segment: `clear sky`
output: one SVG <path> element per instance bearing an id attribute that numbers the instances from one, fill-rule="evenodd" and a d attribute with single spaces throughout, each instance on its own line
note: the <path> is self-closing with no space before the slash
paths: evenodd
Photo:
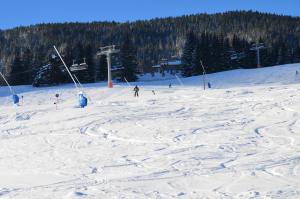
<path id="1" fill-rule="evenodd" d="M 22 25 L 30 25 L 39 23 L 58 22 L 71 22 L 112 21 L 112 20 L 121 22 L 128 21 L 133 21 L 139 19 L 149 19 L 157 17 L 178 16 L 186 14 L 204 13 L 212 13 L 236 10 L 255 10 L 280 14 L 296 16 L 300 16 L 300 0 L 2 0 L 0 6 L 0 29 L 7 29 Z"/>

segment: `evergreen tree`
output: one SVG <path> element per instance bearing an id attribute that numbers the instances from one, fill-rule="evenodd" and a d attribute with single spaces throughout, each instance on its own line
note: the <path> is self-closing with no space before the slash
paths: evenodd
<path id="1" fill-rule="evenodd" d="M 200 57 L 204 66 L 205 66 L 208 73 L 211 72 L 213 72 L 212 63 L 211 53 L 211 49 L 210 45 L 211 41 L 210 42 L 209 37 L 207 33 L 202 33 L 200 39 Z M 202 66 L 200 66 L 201 68 L 199 69 L 201 72 L 202 73 Z"/>
<path id="2" fill-rule="evenodd" d="M 98 80 L 102 81 L 107 80 L 107 72 L 108 74 L 107 67 L 107 59 L 105 55 L 101 55 L 103 56 L 100 56 L 99 62 L 96 69 L 96 80 Z"/>
<path id="3" fill-rule="evenodd" d="M 49 82 L 51 84 L 58 84 L 66 82 L 68 75 L 66 71 L 65 72 L 65 68 L 61 62 L 60 58 L 57 56 L 53 54 L 52 53 L 49 57 L 49 62 L 51 65 L 50 75 Z"/>
<path id="4" fill-rule="evenodd" d="M 24 52 L 22 58 L 22 66 L 23 74 L 21 75 L 20 76 L 22 83 L 27 84 L 31 84 L 31 83 L 33 79 L 32 75 L 33 77 L 32 68 L 33 58 L 31 50 L 27 48 Z"/>
<path id="5" fill-rule="evenodd" d="M 192 31 L 187 34 L 185 45 L 183 49 L 183 54 L 181 58 L 182 60 L 182 72 L 183 76 L 188 77 L 192 75 L 194 71 L 193 68 L 193 53 L 194 53 L 198 53 L 193 51 L 195 51 L 196 38 L 193 32 Z M 195 54 L 194 59 L 195 62 L 196 60 L 196 54 Z M 194 66 L 195 68 L 195 63 Z"/>
<path id="6" fill-rule="evenodd" d="M 125 77 L 128 81 L 136 81 L 137 79 L 137 67 L 136 50 L 133 45 L 129 37 L 129 35 L 126 35 L 123 43 L 121 47 L 121 55 L 120 53 L 121 58 L 121 62 L 123 69 L 121 75 L 121 79 L 123 82 Z"/>
<path id="7" fill-rule="evenodd" d="M 227 70 L 232 69 L 232 66 L 230 66 L 230 54 L 229 56 L 230 47 L 229 40 L 226 38 L 224 38 L 224 35 L 220 35 L 220 42 L 221 42 L 220 46 L 221 50 L 220 49 L 219 63 L 222 71 L 223 70 Z M 241 53 L 243 53 L 242 56 L 244 55 L 244 52 Z"/>
<path id="8" fill-rule="evenodd" d="M 295 51 L 295 58 L 296 56 L 295 61 L 299 63 L 300 61 L 300 46 L 298 46 Z"/>
<path id="9" fill-rule="evenodd" d="M 203 70 L 201 64 L 201 47 L 199 42 L 198 41 L 195 45 L 192 56 L 192 65 L 193 73 L 191 74 L 195 75 L 198 75 L 203 73 Z"/>
<path id="10" fill-rule="evenodd" d="M 78 64 L 82 62 L 84 57 L 88 58 L 86 51 L 88 45 L 92 47 L 93 61 L 87 73 L 79 72 L 80 80 L 87 82 L 91 81 L 93 68 L 98 64 L 94 59 L 95 51 L 98 47 L 110 44 L 121 45 L 124 35 L 128 34 L 128 31 L 132 30 L 130 37 L 132 45 L 138 47 L 136 54 L 136 59 L 144 71 L 151 71 L 151 67 L 159 62 L 161 57 L 169 58 L 174 55 L 183 54 L 183 73 L 187 76 L 194 74 L 196 65 L 192 63 L 198 55 L 186 41 L 191 29 L 193 30 L 194 37 L 198 39 L 200 44 L 200 57 L 209 72 L 213 72 L 243 67 L 256 67 L 256 57 L 255 52 L 249 50 L 251 43 L 257 41 L 261 38 L 268 47 L 262 60 L 264 66 L 279 64 L 292 63 L 300 60 L 299 55 L 300 33 L 299 29 L 300 19 L 296 17 L 283 16 L 249 11 L 241 11 L 237 12 L 228 12 L 221 14 L 200 14 L 178 17 L 163 18 L 143 21 L 120 23 L 110 22 L 43 24 L 0 31 L 0 59 L 7 72 L 7 76 L 11 75 L 12 80 L 14 74 L 20 77 L 22 73 L 13 72 L 17 69 L 24 72 L 26 67 L 34 73 L 43 65 L 48 62 L 48 57 L 52 50 L 53 41 L 64 54 L 66 63 L 70 66 L 74 58 Z M 222 50 L 222 41 L 229 40 L 229 50 L 245 54 L 245 58 L 233 60 L 226 64 L 226 55 L 230 59 L 227 50 Z M 25 68 L 13 66 L 18 64 L 15 51 L 20 51 L 19 61 L 26 62 L 25 55 L 26 49 L 30 49 L 32 58 L 30 65 L 22 63 Z M 27 74 L 15 80 L 22 84 L 29 81 L 22 80 Z"/>
<path id="11" fill-rule="evenodd" d="M 49 57 L 49 62 L 48 64 L 41 67 L 39 69 L 35 75 L 32 85 L 36 87 L 38 87 L 42 85 L 46 85 L 46 86 L 59 84 L 65 82 L 67 77 L 67 75 L 65 71 L 60 68 L 62 68 L 61 65 L 59 58 L 55 56 L 51 55 Z"/>
<path id="12" fill-rule="evenodd" d="M 8 78 L 11 85 L 21 85 L 23 83 L 22 74 L 23 70 L 23 66 L 21 58 L 21 54 L 20 51 L 17 50 L 15 53 L 15 57 L 11 67 L 11 70 L 9 74 L 9 78 Z"/>
<path id="13" fill-rule="evenodd" d="M 91 45 L 87 45 L 85 49 L 85 56 L 86 62 L 88 65 L 88 73 L 89 77 L 88 81 L 91 82 L 95 82 L 95 72 L 93 55 L 94 53 Z"/>
<path id="14" fill-rule="evenodd" d="M 283 42 L 279 44 L 278 52 L 277 63 L 278 64 L 280 65 L 288 63 L 287 61 L 288 57 L 287 58 L 288 51 L 287 47 Z"/>

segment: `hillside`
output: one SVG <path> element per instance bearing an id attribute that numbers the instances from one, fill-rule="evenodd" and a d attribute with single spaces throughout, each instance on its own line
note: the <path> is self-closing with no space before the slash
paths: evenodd
<path id="1" fill-rule="evenodd" d="M 19 95 L 24 95 L 24 104 L 20 106 L 12 106 L 6 86 L 0 88 L 0 198 L 24 199 L 82 198 L 90 199 L 103 198 L 206 198 L 210 199 L 221 198 L 227 199 L 236 198 L 299 198 L 300 158 L 300 124 L 299 120 L 300 98 L 299 90 L 300 78 L 294 74 L 300 69 L 300 64 L 295 64 L 258 69 L 236 70 L 211 74 L 206 78 L 212 83 L 213 89 L 203 91 L 201 76 L 182 79 L 184 86 L 180 86 L 176 80 L 137 82 L 141 89 L 140 98 L 134 98 L 132 88 L 122 83 L 109 90 L 105 87 L 106 83 L 86 84 L 86 92 L 92 100 L 86 109 L 77 108 L 76 90 L 70 85 L 45 88 L 33 88 L 29 86 L 19 86 L 15 88 Z M 55 93 L 60 93 L 60 102 L 56 111 L 54 103 Z M 168 88 L 170 82 L 174 85 Z M 151 91 L 155 90 L 156 96 Z"/>
<path id="2" fill-rule="evenodd" d="M 300 58 L 300 18 L 248 11 L 238 11 L 219 14 L 199 14 L 179 17 L 159 18 L 151 20 L 126 23 L 108 22 L 78 23 L 48 24 L 43 24 L 0 31 L 0 62 L 3 66 L 2 70 L 11 78 L 26 77 L 23 82 L 30 85 L 35 72 L 43 65 L 48 62 L 48 58 L 53 51 L 52 45 L 56 44 L 66 57 L 68 65 L 72 64 L 73 59 L 79 62 L 86 56 L 95 72 L 99 66 L 99 60 L 95 57 L 98 47 L 113 44 L 121 46 L 125 36 L 129 36 L 136 50 L 138 66 L 140 70 L 150 70 L 151 66 L 158 63 L 162 58 L 181 57 L 188 34 L 192 30 L 199 41 L 195 42 L 203 45 L 197 53 L 204 62 L 210 72 L 215 72 L 238 68 L 251 68 L 256 67 L 255 52 L 249 50 L 253 42 L 264 42 L 268 48 L 262 52 L 262 66 L 268 66 L 298 62 Z M 245 59 L 232 61 L 229 53 L 241 53 Z M 23 67 L 21 72 L 14 74 L 14 67 Z M 90 79 L 99 80 L 96 74 L 92 72 Z"/>

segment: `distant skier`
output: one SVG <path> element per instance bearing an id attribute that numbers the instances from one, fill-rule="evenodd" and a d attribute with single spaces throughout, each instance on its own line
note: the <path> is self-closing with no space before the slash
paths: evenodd
<path id="1" fill-rule="evenodd" d="M 296 71 L 296 76 L 300 74 L 298 73 L 300 72 Z"/>
<path id="2" fill-rule="evenodd" d="M 208 82 L 208 88 L 211 88 L 211 84 L 212 83 Z"/>
<path id="3" fill-rule="evenodd" d="M 169 88 L 173 87 L 172 86 L 171 82 L 169 85 Z"/>
<path id="4" fill-rule="evenodd" d="M 133 90 L 135 92 L 134 97 L 139 97 L 139 87 L 136 85 Z"/>

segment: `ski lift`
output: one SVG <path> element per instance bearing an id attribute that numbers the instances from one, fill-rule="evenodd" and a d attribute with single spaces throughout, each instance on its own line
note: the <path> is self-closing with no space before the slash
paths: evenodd
<path id="1" fill-rule="evenodd" d="M 88 68 L 88 64 L 86 62 L 86 58 L 84 58 L 84 62 L 79 64 L 76 63 L 75 65 L 75 60 L 73 60 L 73 63 L 71 67 L 70 66 L 70 71 L 73 72 L 87 70 Z"/>
<path id="2" fill-rule="evenodd" d="M 78 86 L 74 78 L 69 69 L 65 63 L 59 52 L 55 46 L 53 46 L 55 50 L 62 62 L 66 69 L 74 84 L 78 92 L 79 98 L 79 106 L 82 108 L 86 107 L 88 103 L 87 97 L 84 96 L 83 92 L 79 90 Z M 73 65 L 70 68 L 75 65 L 76 68 L 78 66 L 78 64 L 76 65 L 73 61 Z M 85 64 L 85 60 L 84 58 L 84 62 Z M 87 68 L 87 63 L 86 66 Z"/>

